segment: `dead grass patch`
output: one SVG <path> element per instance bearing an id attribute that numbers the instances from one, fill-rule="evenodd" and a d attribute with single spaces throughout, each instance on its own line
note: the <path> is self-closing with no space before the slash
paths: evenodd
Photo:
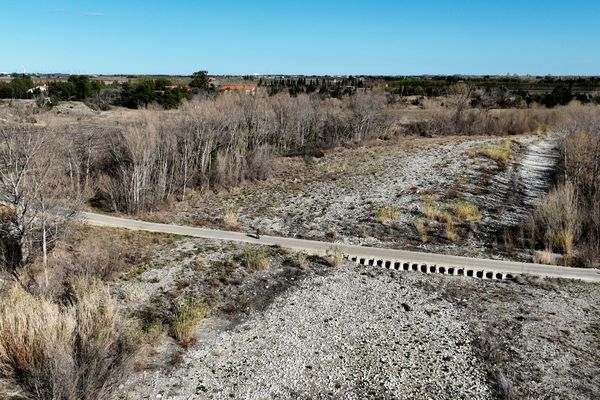
<path id="1" fill-rule="evenodd" d="M 342 250 L 338 247 L 334 246 L 335 247 L 331 247 L 326 250 L 326 259 L 330 265 L 334 267 L 338 267 L 342 265 L 344 259 L 344 255 Z"/>
<path id="2" fill-rule="evenodd" d="M 535 251 L 534 254 L 534 263 L 540 264 L 551 265 L 557 265 L 558 261 L 556 255 L 551 251 L 546 249 L 546 250 L 539 251 Z"/>
<path id="3" fill-rule="evenodd" d="M 55 303 L 44 297 L 35 296 L 16 286 L 5 293 L 0 302 L 0 398 L 70 399 L 110 399 L 119 383 L 125 379 L 133 368 L 142 342 L 137 325 L 123 316 L 108 290 L 97 280 L 86 278 L 74 278 L 69 282 L 64 304 Z"/>
<path id="4" fill-rule="evenodd" d="M 486 157 L 496 162 L 501 169 L 505 169 L 510 158 L 512 153 L 512 149 L 513 141 L 509 140 L 505 140 L 495 144 L 488 144 L 482 145 L 474 149 L 469 150 L 468 155 L 472 157 L 478 155 Z"/>
<path id="5" fill-rule="evenodd" d="M 172 321 L 172 333 L 174 338 L 184 347 L 188 347 L 194 344 L 197 339 L 197 328 L 200 323 L 208 314 L 208 308 L 206 304 L 192 299 L 190 299 L 178 306 L 177 311 Z"/>
<path id="6" fill-rule="evenodd" d="M 269 267 L 271 261 L 269 253 L 267 248 L 263 246 L 247 245 L 243 250 L 241 258 L 242 260 L 250 271 L 263 270 Z"/>
<path id="7" fill-rule="evenodd" d="M 95 227 L 86 225 L 80 225 L 74 229 L 67 235 L 65 243 L 54 250 L 50 260 L 52 264 L 49 269 L 57 271 L 65 268 L 72 272 L 79 274 L 95 276 L 103 280 L 111 280 L 122 274 L 127 274 L 137 275 L 147 268 L 157 250 L 173 243 L 179 238 L 175 235 L 159 234 L 140 231 L 132 231 L 124 229 Z"/>
<path id="8" fill-rule="evenodd" d="M 452 222 L 453 220 L 452 214 L 446 209 L 443 209 L 435 205 L 431 204 L 424 204 L 421 209 L 423 216 L 428 219 L 438 221 L 438 222 L 447 224 Z"/>
<path id="9" fill-rule="evenodd" d="M 464 200 L 458 200 L 452 203 L 451 208 L 453 213 L 457 219 L 463 221 L 478 222 L 482 219 L 482 215 L 478 207 L 474 203 Z"/>
<path id="10" fill-rule="evenodd" d="M 445 225 L 445 236 L 449 241 L 454 243 L 458 241 L 459 237 L 456 231 L 455 226 L 451 223 L 449 223 Z"/>
<path id="11" fill-rule="evenodd" d="M 375 208 L 375 214 L 378 221 L 382 224 L 386 224 L 397 219 L 398 219 L 400 212 L 399 208 L 393 204 L 389 204 L 385 205 L 380 205 Z"/>
<path id="12" fill-rule="evenodd" d="M 227 227 L 232 228 L 236 228 L 239 226 L 238 211 L 236 207 L 232 204 L 226 204 L 223 208 L 221 217 L 223 224 Z"/>
<path id="13" fill-rule="evenodd" d="M 546 242 L 546 247 L 551 250 L 556 250 L 568 255 L 572 254 L 574 242 L 580 230 L 581 226 L 576 198 L 576 191 L 574 186 L 567 182 L 556 187 L 548 193 L 537 207 L 532 216 L 533 229 L 538 231 L 538 237 L 543 237 Z"/>
<path id="14" fill-rule="evenodd" d="M 414 223 L 415 227 L 416 230 L 419 235 L 420 239 L 423 243 L 427 242 L 428 238 L 428 235 L 426 221 L 422 218 L 417 218 Z"/>

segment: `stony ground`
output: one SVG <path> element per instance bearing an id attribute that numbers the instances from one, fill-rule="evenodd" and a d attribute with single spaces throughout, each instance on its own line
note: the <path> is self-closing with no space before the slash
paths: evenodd
<path id="1" fill-rule="evenodd" d="M 199 196 L 166 212 L 159 212 L 144 217 L 154 220 L 223 227 L 223 209 L 228 206 L 237 211 L 239 227 L 229 228 L 251 231 L 259 227 L 262 232 L 277 235 L 376 246 L 408 248 L 473 256 L 508 257 L 503 247 L 498 245 L 504 231 L 513 227 L 525 217 L 551 184 L 550 173 L 556 161 L 555 136 L 514 136 L 513 154 L 507 166 L 502 168 L 494 161 L 473 153 L 481 144 L 500 143 L 508 138 L 404 138 L 392 143 L 378 144 L 356 149 L 335 149 L 321 159 L 312 159 L 308 164 L 300 158 L 277 159 L 272 178 L 265 182 L 252 183 L 235 192 Z M 459 199 L 474 202 L 484 216 L 479 224 L 465 223 L 456 226 L 457 237 L 449 241 L 444 232 L 444 225 L 434 221 L 425 221 L 425 235 L 419 232 L 414 224 L 422 218 L 421 208 L 426 200 L 444 207 Z M 398 210 L 398 217 L 384 224 L 377 220 L 377 207 L 393 206 Z"/>
<path id="2" fill-rule="evenodd" d="M 243 272 L 244 281 L 219 286 L 220 304 L 231 302 L 230 306 L 218 308 L 200 327 L 198 344 L 185 351 L 169 340 L 162 344 L 153 360 L 121 390 L 128 399 L 167 398 L 171 399 L 354 398 L 424 399 L 489 398 L 598 398 L 600 387 L 595 379 L 600 372 L 600 335 L 598 331 L 600 287 L 596 286 L 552 281 L 489 282 L 477 279 L 404 273 L 347 265 L 337 268 L 328 267 L 315 260 L 302 270 L 291 266 L 277 255 L 270 269 L 253 273 Z M 139 282 L 162 286 L 162 291 L 171 291 L 173 284 L 155 272 L 148 271 L 139 276 Z M 188 290 L 205 285 L 203 277 L 209 270 L 192 275 Z M 176 364 L 170 354 L 181 351 L 182 357 Z"/>

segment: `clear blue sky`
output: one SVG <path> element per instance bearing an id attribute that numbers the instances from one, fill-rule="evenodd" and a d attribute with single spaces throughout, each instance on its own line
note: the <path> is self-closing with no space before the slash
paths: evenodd
<path id="1" fill-rule="evenodd" d="M 202 68 L 213 74 L 283 73 L 288 74 L 472 74 L 600 75 L 600 0 L 504 0 L 363 0 L 245 1 L 215 0 L 211 1 L 173 0 L 3 0 L 0 4 L 0 71 L 88 73 L 188 74 Z"/>

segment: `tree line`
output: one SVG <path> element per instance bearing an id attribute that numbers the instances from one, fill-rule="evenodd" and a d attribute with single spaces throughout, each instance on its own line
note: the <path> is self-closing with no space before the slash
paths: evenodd
<path id="1" fill-rule="evenodd" d="M 46 256 L 69 222 L 70 216 L 58 210 L 76 208 L 85 201 L 106 209 L 134 214 L 158 208 L 164 201 L 184 200 L 191 192 L 238 185 L 245 180 L 260 180 L 269 176 L 274 155 L 299 154 L 308 157 L 318 156 L 320 149 L 356 142 L 387 134 L 391 128 L 385 97 L 382 93 L 361 93 L 344 100 L 303 95 L 297 97 L 235 94 L 213 98 L 198 98 L 177 109 L 158 113 L 143 111 L 132 121 L 104 125 L 82 122 L 71 125 L 4 124 L 0 126 L 0 191 L 4 194 L 0 201 L 0 264 L 14 273 L 34 255 Z"/>
<path id="2" fill-rule="evenodd" d="M 197 99 L 159 117 L 151 112 L 144 113 L 142 118 L 124 127 L 108 138 L 108 147 L 101 151 L 98 165 L 93 169 L 97 175 L 94 179 L 99 184 L 96 191 L 97 201 L 109 209 L 135 213 L 151 209 L 173 196 L 184 199 L 189 190 L 203 191 L 210 188 L 234 186 L 245 180 L 265 179 L 269 174 L 273 155 L 279 154 L 302 154 L 309 157 L 321 149 L 355 141 L 359 141 L 383 134 L 389 129 L 389 121 L 385 116 L 386 103 L 383 95 L 362 94 L 345 101 L 307 96 L 250 96 L 233 94 L 209 99 Z"/>
<path id="3" fill-rule="evenodd" d="M 105 109 L 112 105 L 124 106 L 130 108 L 140 108 L 152 103 L 156 103 L 166 109 L 176 108 L 185 99 L 190 99 L 191 95 L 203 92 L 210 92 L 212 88 L 206 71 L 198 71 L 192 75 L 188 85 L 174 85 L 171 80 L 163 77 L 155 78 L 142 78 L 121 84 L 116 83 L 108 84 L 101 81 L 91 79 L 85 75 L 72 75 L 65 81 L 52 81 L 48 83 L 47 94 L 37 90 L 35 84 L 30 76 L 16 76 L 9 82 L 0 82 L 0 99 L 28 99 L 46 96 L 50 100 L 47 104 L 51 106 L 61 101 L 84 101 L 97 108 Z"/>
<path id="4" fill-rule="evenodd" d="M 387 89 L 390 94 L 396 96 L 420 96 L 432 98 L 452 95 L 456 85 L 467 85 L 473 93 L 472 103 L 474 107 L 482 105 L 481 97 L 485 97 L 489 100 L 494 100 L 491 105 L 496 108 L 526 107 L 534 103 L 540 104 L 550 108 L 560 105 L 566 105 L 573 100 L 577 100 L 582 103 L 591 103 L 600 104 L 600 79 L 596 77 L 576 78 L 560 78 L 548 77 L 532 79 L 526 79 L 514 77 L 473 77 L 442 76 L 428 78 L 410 77 L 394 80 L 390 80 L 387 84 Z"/>

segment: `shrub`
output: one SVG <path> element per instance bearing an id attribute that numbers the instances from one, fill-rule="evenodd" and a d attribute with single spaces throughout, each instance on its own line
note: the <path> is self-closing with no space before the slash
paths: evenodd
<path id="1" fill-rule="evenodd" d="M 223 208 L 222 215 L 222 220 L 225 225 L 226 226 L 231 228 L 238 227 L 239 225 L 237 210 L 234 205 L 230 204 L 226 204 Z"/>
<path id="2" fill-rule="evenodd" d="M 448 240 L 452 242 L 456 242 L 459 238 L 455 228 L 453 224 L 449 223 L 445 225 L 445 235 Z"/>
<path id="3" fill-rule="evenodd" d="M 547 250 L 540 251 L 536 251 L 534 254 L 534 262 L 539 264 L 552 265 L 557 265 L 557 259 L 555 254 L 551 251 L 546 249 Z"/>
<path id="4" fill-rule="evenodd" d="M 326 250 L 326 259 L 331 266 L 336 267 L 342 265 L 344 259 L 344 255 L 342 251 L 339 247 L 331 247 Z"/>
<path id="5" fill-rule="evenodd" d="M 375 208 L 375 212 L 377 219 L 380 223 L 385 225 L 389 222 L 397 219 L 399 215 L 399 210 L 397 206 L 393 204 L 389 204 L 387 205 L 381 205 Z"/>
<path id="6" fill-rule="evenodd" d="M 482 216 L 481 213 L 475 204 L 472 203 L 465 200 L 457 200 L 452 205 L 452 211 L 456 218 L 462 221 L 473 221 L 477 222 L 481 220 Z"/>
<path id="7" fill-rule="evenodd" d="M 423 216 L 431 220 L 435 220 L 442 223 L 450 223 L 453 221 L 452 214 L 448 210 L 442 209 L 434 205 L 430 204 L 424 204 L 421 210 Z"/>
<path id="8" fill-rule="evenodd" d="M 69 282 L 64 304 L 57 304 L 45 298 L 33 295 L 18 287 L 11 288 L 0 301 L 0 398 L 73 399 L 109 399 L 118 385 L 131 370 L 141 343 L 136 325 L 122 315 L 107 289 L 98 281 L 87 278 L 75 278 Z"/>
<path id="9" fill-rule="evenodd" d="M 187 347 L 195 343 L 197 339 L 197 328 L 200 323 L 208 314 L 208 307 L 203 303 L 190 299 L 179 306 L 175 315 L 172 321 L 172 333 L 174 337 L 182 346 Z"/>
<path id="10" fill-rule="evenodd" d="M 325 236 L 331 239 L 336 239 L 338 235 L 337 231 L 333 229 L 329 229 L 326 233 Z"/>
<path id="11" fill-rule="evenodd" d="M 557 250 L 563 252 L 563 254 L 571 254 L 573 245 L 579 231 L 580 226 L 576 201 L 575 188 L 571 183 L 567 182 L 550 191 L 544 198 L 533 213 L 534 229 L 539 232 L 535 237 L 543 237 L 549 250 Z"/>
<path id="12" fill-rule="evenodd" d="M 308 256 L 305 252 L 301 251 L 293 254 L 290 258 L 292 265 L 293 265 L 298 268 L 305 268 L 308 263 Z"/>
<path id="13" fill-rule="evenodd" d="M 244 248 L 242 255 L 242 259 L 250 270 L 262 270 L 267 268 L 270 264 L 270 259 L 267 248 L 261 246 L 257 246 L 249 245 Z"/>

